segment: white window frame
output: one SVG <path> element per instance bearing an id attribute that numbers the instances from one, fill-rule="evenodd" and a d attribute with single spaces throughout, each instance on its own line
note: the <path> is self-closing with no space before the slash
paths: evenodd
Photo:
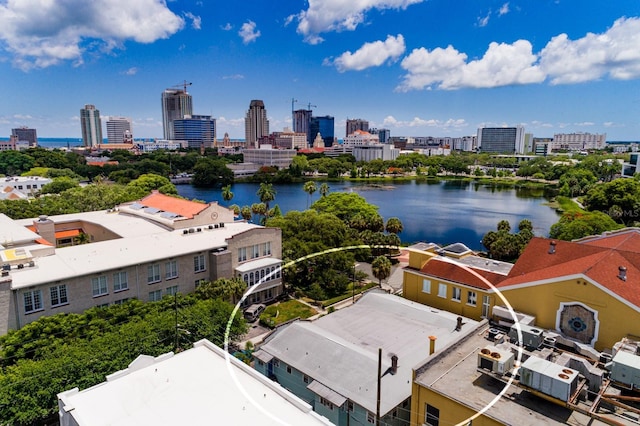
<path id="1" fill-rule="evenodd" d="M 68 295 L 66 283 L 50 287 L 50 294 L 51 306 L 54 307 L 60 306 L 68 304 Z"/>
<path id="2" fill-rule="evenodd" d="M 103 275 L 91 278 L 92 290 L 92 295 L 94 298 L 103 296 L 108 294 L 108 283 L 107 276 Z"/>
<path id="3" fill-rule="evenodd" d="M 128 290 L 128 276 L 127 271 L 120 271 L 113 274 L 113 289 L 114 293 L 121 291 Z"/>
<path id="4" fill-rule="evenodd" d="M 481 317 L 486 318 L 488 318 L 489 314 L 490 306 L 490 296 L 488 295 L 483 295 L 482 304 L 482 310 Z"/>
<path id="5" fill-rule="evenodd" d="M 169 280 L 173 279 L 178 278 L 178 264 L 176 260 L 170 260 L 172 261 L 167 261 L 165 264 L 165 280 Z"/>
<path id="6" fill-rule="evenodd" d="M 446 298 L 447 296 L 447 285 L 443 283 L 439 283 L 438 286 L 438 297 L 442 298 Z"/>
<path id="7" fill-rule="evenodd" d="M 150 284 L 157 283 L 161 281 L 160 268 L 160 264 L 155 263 L 157 264 L 152 264 L 147 266 L 147 283 Z"/>
<path id="8" fill-rule="evenodd" d="M 430 294 L 431 292 L 431 281 L 423 278 L 422 287 L 422 292 L 425 293 Z"/>
<path id="9" fill-rule="evenodd" d="M 462 301 L 461 300 L 461 292 L 462 294 L 461 288 L 453 286 L 452 289 L 452 300 L 458 302 Z"/>
<path id="10" fill-rule="evenodd" d="M 271 242 L 269 241 L 264 243 L 263 244 L 263 256 L 267 256 L 271 255 Z"/>
<path id="11" fill-rule="evenodd" d="M 469 290 L 467 293 L 467 305 L 472 306 L 477 306 L 477 293 L 474 291 Z"/>
<path id="12" fill-rule="evenodd" d="M 367 423 L 374 424 L 375 424 L 375 414 L 369 411 L 367 411 Z"/>
<path id="13" fill-rule="evenodd" d="M 45 308 L 43 308 L 42 291 L 40 290 L 34 290 L 28 291 L 23 293 L 23 298 L 25 314 L 41 311 Z"/>
<path id="14" fill-rule="evenodd" d="M 247 260 L 247 249 L 246 247 L 242 247 L 238 249 L 238 262 L 243 262 Z"/>
<path id="15" fill-rule="evenodd" d="M 149 297 L 148 297 L 150 302 L 158 301 L 162 299 L 162 290 L 156 290 L 149 292 Z"/>
<path id="16" fill-rule="evenodd" d="M 258 244 L 252 246 L 252 259 L 260 257 L 260 245 Z"/>
<path id="17" fill-rule="evenodd" d="M 171 286 L 166 288 L 164 294 L 166 295 L 173 296 L 178 293 L 178 285 L 174 285 L 176 286 Z"/>
<path id="18" fill-rule="evenodd" d="M 201 254 L 194 256 L 194 272 L 197 273 L 206 271 L 206 267 L 205 258 L 204 254 Z"/>

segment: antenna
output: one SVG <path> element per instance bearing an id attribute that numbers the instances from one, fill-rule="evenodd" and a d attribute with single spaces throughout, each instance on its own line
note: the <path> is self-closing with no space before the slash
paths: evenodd
<path id="1" fill-rule="evenodd" d="M 317 108 L 317 107 L 316 105 L 312 105 L 309 101 L 308 106 L 308 108 L 306 109 L 311 110 L 311 107 Z"/>

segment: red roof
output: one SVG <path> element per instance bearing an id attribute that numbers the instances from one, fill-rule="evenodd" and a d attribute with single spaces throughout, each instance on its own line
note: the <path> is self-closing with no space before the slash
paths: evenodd
<path id="1" fill-rule="evenodd" d="M 497 286 L 503 288 L 548 280 L 558 280 L 564 277 L 582 275 L 589 279 L 598 283 L 611 292 L 640 307 L 640 230 L 634 229 L 629 229 L 620 234 L 604 235 L 572 242 L 551 240 L 546 238 L 535 237 L 531 240 L 505 280 Z M 619 267 L 626 267 L 626 281 L 619 278 Z M 551 242 L 556 243 L 554 252 L 550 253 Z"/>
<path id="2" fill-rule="evenodd" d="M 186 218 L 193 218 L 193 217 L 207 208 L 208 204 L 201 203 L 173 197 L 162 194 L 157 191 L 153 191 L 151 194 L 141 200 L 140 203 L 148 207 L 153 207 L 166 212 L 176 213 Z"/>
<path id="3" fill-rule="evenodd" d="M 481 289 L 490 289 L 489 280 L 479 273 L 480 271 L 465 265 L 440 257 L 433 257 L 425 263 L 425 265 L 421 268 L 421 272 L 436 277 Z"/>

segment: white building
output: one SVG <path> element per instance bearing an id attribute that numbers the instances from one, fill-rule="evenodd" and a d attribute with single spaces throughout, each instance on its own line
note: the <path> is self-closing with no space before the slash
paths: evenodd
<path id="1" fill-rule="evenodd" d="M 296 150 L 290 149 L 274 149 L 272 145 L 264 144 L 257 149 L 253 148 L 243 150 L 244 160 L 245 163 L 252 163 L 261 166 L 275 166 L 279 168 L 287 168 L 291 164 L 293 157 L 297 154 Z"/>
<path id="2" fill-rule="evenodd" d="M 332 425 L 327 419 L 315 413 L 309 405 L 280 386 L 222 350 L 206 339 L 195 343 L 193 348 L 177 354 L 169 353 L 155 357 L 141 355 L 125 369 L 109 375 L 103 383 L 81 391 L 76 388 L 58 394 L 60 426 L 73 426 L 176 425 L 251 425 L 272 426 L 285 424 L 305 426 Z"/>
<path id="3" fill-rule="evenodd" d="M 396 160 L 401 150 L 395 148 L 390 144 L 382 144 L 378 143 L 376 144 L 370 144 L 357 146 L 353 147 L 353 155 L 357 161 L 363 161 L 367 162 L 378 159 L 385 161 Z"/>
<path id="4" fill-rule="evenodd" d="M 343 142 L 343 146 L 348 147 L 352 147 L 365 145 L 370 144 L 379 144 L 379 138 L 377 134 L 374 135 L 362 130 L 357 130 L 350 134 L 345 138 Z"/>
<path id="5" fill-rule="evenodd" d="M 493 128 L 487 127 L 479 128 L 477 134 L 477 142 L 480 152 L 503 154 L 524 154 L 525 146 L 525 128 L 519 125 L 515 127 L 501 127 Z"/>
<path id="6" fill-rule="evenodd" d="M 145 301 L 156 301 L 167 295 L 193 292 L 199 282 L 247 275 L 247 282 L 258 286 L 244 303 L 268 302 L 278 297 L 283 289 L 280 273 L 263 282 L 255 279 L 276 270 L 281 262 L 281 230 L 234 220 L 232 211 L 215 203 L 204 204 L 154 193 L 136 202 L 127 203 L 110 210 L 19 220 L 13 220 L 0 213 L 0 261 L 2 268 L 0 279 L 0 336 L 10 329 L 16 329 L 43 316 L 59 313 L 83 312 L 88 308 L 122 302 L 134 298 Z"/>
<path id="7" fill-rule="evenodd" d="M 107 136 L 108 144 L 115 144 L 132 143 L 133 140 L 132 133 L 131 119 L 126 117 L 120 117 L 110 116 L 106 122 Z"/>
<path id="8" fill-rule="evenodd" d="M 576 133 L 570 133 L 568 134 L 555 134 L 552 142 L 551 143 L 551 149 L 554 150 L 582 151 L 587 150 L 598 150 L 606 148 L 606 134 Z"/>
<path id="9" fill-rule="evenodd" d="M 161 149 L 165 150 L 174 151 L 188 146 L 188 141 L 184 140 L 156 140 L 152 141 L 135 141 L 135 149 L 141 152 L 152 152 Z"/>
<path id="10" fill-rule="evenodd" d="M 306 149 L 308 146 L 307 141 L 307 137 L 306 133 L 294 132 L 288 128 L 284 128 L 282 132 L 275 133 L 275 146 L 279 148 L 288 149 Z"/>
<path id="11" fill-rule="evenodd" d="M 103 143 L 101 118 L 99 110 L 93 105 L 87 104 L 80 111 L 80 119 L 83 142 L 83 146 L 93 148 Z"/>
<path id="12" fill-rule="evenodd" d="M 11 190 L 18 191 L 26 196 L 33 196 L 41 190 L 43 186 L 52 182 L 50 178 L 35 176 L 12 176 L 8 177 L 0 178 L 0 188 L 11 188 Z"/>

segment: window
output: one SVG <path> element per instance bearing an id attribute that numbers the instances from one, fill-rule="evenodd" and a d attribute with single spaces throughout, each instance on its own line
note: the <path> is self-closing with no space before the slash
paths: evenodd
<path id="1" fill-rule="evenodd" d="M 483 295 L 482 309 L 482 313 L 481 316 L 485 318 L 487 318 L 489 315 L 490 303 L 490 296 L 486 295 Z"/>
<path id="2" fill-rule="evenodd" d="M 124 298 L 124 299 L 117 300 L 112 303 L 115 305 L 121 305 L 131 299 L 128 298 Z"/>
<path id="3" fill-rule="evenodd" d="M 279 368 L 280 366 L 280 364 L 278 359 L 274 359 L 273 362 L 274 367 Z"/>
<path id="4" fill-rule="evenodd" d="M 249 284 L 249 275 L 245 273 L 243 279 L 245 283 Z"/>
<path id="5" fill-rule="evenodd" d="M 461 298 L 461 289 L 457 287 L 453 287 L 452 290 L 452 300 L 460 302 Z"/>
<path id="6" fill-rule="evenodd" d="M 178 277 L 178 268 L 177 261 L 173 260 L 174 261 L 169 261 L 165 263 L 165 279 L 173 279 Z"/>
<path id="7" fill-rule="evenodd" d="M 108 294 L 107 279 L 106 275 L 92 278 L 92 293 L 93 297 L 96 297 Z"/>
<path id="8" fill-rule="evenodd" d="M 374 424 L 375 424 L 375 414 L 369 411 L 367 411 L 367 423 Z"/>
<path id="9" fill-rule="evenodd" d="M 422 292 L 427 293 L 431 293 L 431 281 L 427 279 L 423 279 L 422 288 Z"/>
<path id="10" fill-rule="evenodd" d="M 194 272 L 202 272 L 206 270 L 205 259 L 204 255 L 202 254 L 194 257 Z"/>
<path id="11" fill-rule="evenodd" d="M 349 412 L 353 412 L 354 410 L 354 405 L 352 401 L 348 400 L 347 403 L 347 411 Z"/>
<path id="12" fill-rule="evenodd" d="M 153 302 L 154 301 L 158 301 L 162 299 L 162 290 L 158 290 L 150 292 L 149 293 L 149 301 Z"/>
<path id="13" fill-rule="evenodd" d="M 333 403 L 332 403 L 323 397 L 320 397 L 320 400 L 321 404 L 328 408 L 330 409 L 328 410 L 333 410 L 334 406 Z"/>
<path id="14" fill-rule="evenodd" d="M 67 290 L 66 285 L 60 285 L 56 286 L 50 287 L 50 293 L 51 303 L 52 307 L 57 306 L 63 305 L 68 303 Z"/>
<path id="15" fill-rule="evenodd" d="M 270 241 L 263 244 L 263 251 L 262 255 L 264 256 L 271 255 L 271 243 Z"/>
<path id="16" fill-rule="evenodd" d="M 447 292 L 447 285 L 442 283 L 439 283 L 438 292 L 438 297 L 445 298 L 446 298 Z"/>
<path id="17" fill-rule="evenodd" d="M 254 284 L 254 274 L 252 271 L 249 275 L 249 286 L 253 286 Z"/>
<path id="18" fill-rule="evenodd" d="M 424 404 L 426 405 L 425 410 L 426 415 L 425 418 L 425 422 L 427 425 L 434 426 L 439 426 L 439 409 L 436 408 L 428 404 Z"/>
<path id="19" fill-rule="evenodd" d="M 147 280 L 148 284 L 159 282 L 160 282 L 161 278 L 160 277 L 160 265 L 158 264 L 154 264 L 152 265 L 148 265 L 148 275 Z"/>
<path id="20" fill-rule="evenodd" d="M 34 290 L 32 291 L 28 291 L 23 294 L 24 298 L 24 303 L 25 313 L 29 313 L 39 311 L 43 309 L 42 298 L 42 290 Z"/>
<path id="21" fill-rule="evenodd" d="M 166 288 L 165 293 L 165 295 L 168 295 L 173 296 L 178 293 L 178 286 L 176 285 L 174 286 L 173 286 Z"/>
<path id="22" fill-rule="evenodd" d="M 241 262 L 246 261 L 247 258 L 246 247 L 244 247 L 238 249 L 238 262 Z"/>
<path id="23" fill-rule="evenodd" d="M 290 366 L 287 366 L 286 369 L 287 373 L 290 374 L 292 373 L 292 370 Z"/>
<path id="24" fill-rule="evenodd" d="M 310 381 L 309 375 L 308 377 L 305 373 L 305 375 L 303 375 L 303 382 L 308 384 Z"/>
<path id="25" fill-rule="evenodd" d="M 260 256 L 260 245 L 257 245 L 257 244 L 252 247 L 252 258 L 256 258 Z"/>
<path id="26" fill-rule="evenodd" d="M 127 290 L 128 288 L 127 272 L 125 271 L 120 271 L 122 272 L 117 272 L 113 274 L 113 288 L 114 292 L 122 291 L 123 290 Z"/>
<path id="27" fill-rule="evenodd" d="M 468 291 L 467 296 L 467 304 L 474 306 L 476 306 L 477 302 L 477 296 L 476 292 L 472 291 Z"/>

